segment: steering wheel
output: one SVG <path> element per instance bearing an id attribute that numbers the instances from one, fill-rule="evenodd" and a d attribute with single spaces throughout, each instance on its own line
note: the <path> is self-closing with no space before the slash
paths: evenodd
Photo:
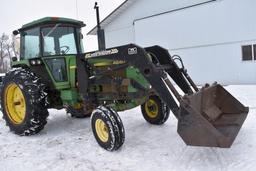
<path id="1" fill-rule="evenodd" d="M 67 52 L 70 50 L 70 47 L 69 46 L 62 46 L 60 47 L 60 51 L 62 54 L 67 54 Z M 64 50 L 63 48 L 65 48 Z M 63 50 L 62 49 L 63 49 Z"/>

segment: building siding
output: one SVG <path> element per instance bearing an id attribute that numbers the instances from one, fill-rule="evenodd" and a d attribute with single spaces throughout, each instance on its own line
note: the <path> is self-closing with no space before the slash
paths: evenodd
<path id="1" fill-rule="evenodd" d="M 212 83 L 216 81 L 222 84 L 256 84 L 256 61 L 242 61 L 241 45 L 244 45 L 256 43 L 256 24 L 253 19 L 256 4 L 256 0 L 220 0 L 215 2 L 202 5 L 153 17 L 138 20 L 136 19 L 140 18 L 169 10 L 204 2 L 206 1 L 163 1 L 163 3 L 156 1 L 150 1 L 142 0 L 135 3 L 111 23 L 106 28 L 106 40 L 108 47 L 129 43 L 135 43 L 141 46 L 161 45 L 169 50 L 171 54 L 177 54 L 181 56 L 190 74 L 197 84 Z M 144 12 L 138 9 L 144 9 Z"/>
<path id="2" fill-rule="evenodd" d="M 131 33 L 134 34 L 134 27 L 133 25 L 135 20 L 148 16 L 164 12 L 165 11 L 173 10 L 187 6 L 189 6 L 200 3 L 210 1 L 208 0 L 171 0 L 173 1 L 167 0 L 161 0 L 157 1 L 153 0 L 137 0 L 136 2 L 132 4 L 129 8 L 124 11 L 114 20 L 110 23 L 109 23 L 105 29 L 106 35 L 106 46 L 109 47 L 120 45 L 120 43 L 134 43 L 135 39 L 134 35 L 130 35 Z M 117 40 L 118 41 L 113 41 L 113 40 Z"/>

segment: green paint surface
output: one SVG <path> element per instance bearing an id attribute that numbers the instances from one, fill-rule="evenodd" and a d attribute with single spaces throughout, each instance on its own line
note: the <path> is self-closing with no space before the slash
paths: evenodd
<path id="1" fill-rule="evenodd" d="M 63 104 L 75 105 L 77 103 L 78 99 L 78 94 L 76 89 L 71 89 L 67 90 L 61 90 L 61 98 L 63 102 Z"/>
<path id="2" fill-rule="evenodd" d="M 20 66 L 24 65 L 22 66 L 28 66 L 29 68 L 30 64 L 28 60 L 22 60 L 20 61 L 11 61 L 11 67 Z"/>
<path id="3" fill-rule="evenodd" d="M 133 79 L 133 80 L 137 82 L 142 86 L 147 89 L 151 88 L 150 87 L 150 85 L 143 75 L 140 73 L 139 69 L 132 67 L 128 67 L 126 70 L 126 74 L 127 78 Z"/>

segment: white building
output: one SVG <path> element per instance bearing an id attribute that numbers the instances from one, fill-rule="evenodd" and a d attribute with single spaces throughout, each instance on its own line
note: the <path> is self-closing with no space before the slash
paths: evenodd
<path id="1" fill-rule="evenodd" d="M 188 71 L 191 76 L 197 84 L 211 83 L 215 81 L 224 84 L 256 84 L 256 44 L 256 23 L 254 19 L 256 12 L 256 0 L 160 0 L 126 0 L 123 4 L 102 21 L 102 26 L 105 30 L 107 47 L 111 47 L 131 43 L 135 43 L 144 47 L 155 45 L 160 45 L 168 49 L 172 55 L 177 54 L 181 56 Z M 96 34 L 96 27 L 89 34 Z"/>

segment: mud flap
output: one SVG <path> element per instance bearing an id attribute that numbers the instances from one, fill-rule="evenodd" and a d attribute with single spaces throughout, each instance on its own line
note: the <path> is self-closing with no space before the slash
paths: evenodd
<path id="1" fill-rule="evenodd" d="M 207 88 L 204 88 L 195 94 L 184 97 L 180 104 L 180 109 L 178 119 L 178 132 L 179 134 L 187 145 L 198 146 L 215 147 L 228 148 L 231 146 L 235 139 L 247 116 L 249 109 L 243 105 L 220 85 L 215 85 Z"/>

